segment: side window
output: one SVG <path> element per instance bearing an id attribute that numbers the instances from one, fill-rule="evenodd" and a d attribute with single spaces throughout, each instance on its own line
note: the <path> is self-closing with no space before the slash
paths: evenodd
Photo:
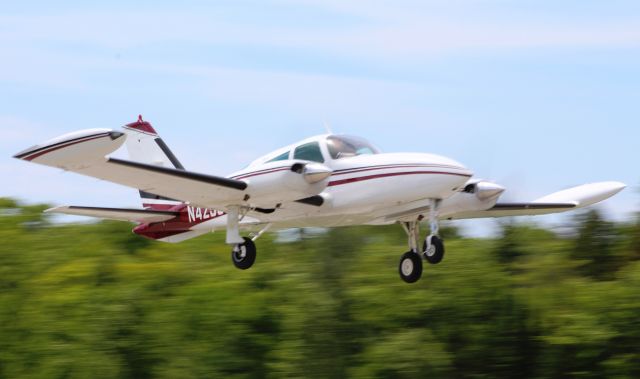
<path id="1" fill-rule="evenodd" d="M 267 161 L 268 162 L 280 161 L 284 160 L 288 160 L 289 158 L 289 151 L 286 152 L 275 157 Z"/>
<path id="2" fill-rule="evenodd" d="M 313 161 L 323 163 L 324 159 L 321 152 L 319 144 L 316 142 L 311 142 L 297 147 L 294 152 L 294 158 L 297 159 Z"/>

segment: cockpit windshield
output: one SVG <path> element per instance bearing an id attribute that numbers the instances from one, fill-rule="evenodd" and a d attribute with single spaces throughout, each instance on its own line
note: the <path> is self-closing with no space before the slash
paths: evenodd
<path id="1" fill-rule="evenodd" d="M 327 145 L 329 153 L 333 159 L 339 159 L 347 157 L 351 157 L 360 155 L 375 154 L 380 153 L 377 149 L 365 140 L 358 137 L 348 136 L 329 136 L 327 139 Z"/>

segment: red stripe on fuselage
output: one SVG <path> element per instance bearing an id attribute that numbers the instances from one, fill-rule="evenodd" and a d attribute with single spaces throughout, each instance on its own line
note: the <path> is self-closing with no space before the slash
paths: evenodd
<path id="1" fill-rule="evenodd" d="M 346 184 L 363 181 L 381 178 L 388 177 L 408 175 L 447 175 L 465 177 L 471 177 L 471 175 L 458 173 L 449 172 L 433 171 L 410 171 L 406 172 L 399 172 L 378 174 L 374 175 L 362 176 L 352 178 L 337 180 L 329 182 L 328 186 L 334 186 Z"/>
<path id="2" fill-rule="evenodd" d="M 247 178 L 266 174 L 283 171 L 286 171 L 290 169 L 289 167 L 278 167 L 280 168 L 276 168 L 267 170 L 258 171 L 241 175 L 239 176 L 231 177 L 234 179 L 239 180 Z"/>
<path id="3" fill-rule="evenodd" d="M 449 165 L 429 164 L 391 164 L 389 165 L 371 166 L 355 168 L 349 169 L 337 170 L 331 176 L 336 176 L 343 175 L 360 172 L 369 171 L 390 169 L 397 168 L 431 168 L 454 169 L 460 169 L 460 167 L 453 166 Z"/>
<path id="4" fill-rule="evenodd" d="M 337 170 L 331 175 L 334 176 L 343 175 L 365 171 L 382 170 L 396 168 L 425 168 L 427 167 L 449 169 L 460 169 L 460 167 L 450 165 L 432 164 L 390 164 L 386 165 L 368 166 Z M 279 167 L 255 171 L 231 177 L 233 179 L 241 180 L 247 178 L 271 173 L 289 170 L 291 168 L 287 167 Z"/>

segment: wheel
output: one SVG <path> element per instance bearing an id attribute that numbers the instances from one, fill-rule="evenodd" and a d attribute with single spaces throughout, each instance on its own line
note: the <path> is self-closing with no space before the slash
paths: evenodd
<path id="1" fill-rule="evenodd" d="M 408 283 L 413 283 L 419 280 L 421 276 L 422 272 L 422 261 L 419 255 L 412 251 L 410 251 L 404 254 L 403 254 L 399 263 L 399 273 L 402 280 Z"/>
<path id="2" fill-rule="evenodd" d="M 256 249 L 255 244 L 250 238 L 244 237 L 245 242 L 241 244 L 236 244 L 233 248 L 231 253 L 231 257 L 234 264 L 236 268 L 240 269 L 245 270 L 249 268 L 254 264 L 256 257 Z"/>
<path id="3" fill-rule="evenodd" d="M 443 241 L 439 237 L 435 236 L 428 236 L 423 245 L 423 255 L 426 260 L 431 264 L 436 264 L 442 261 L 445 251 Z M 427 242 L 428 238 L 431 238 L 431 243 L 428 249 L 427 247 Z"/>

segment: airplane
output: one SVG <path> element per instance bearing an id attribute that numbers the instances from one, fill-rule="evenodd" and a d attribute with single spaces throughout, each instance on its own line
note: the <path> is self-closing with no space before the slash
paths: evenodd
<path id="1" fill-rule="evenodd" d="M 139 190 L 142 205 L 140 209 L 81 206 L 60 206 L 44 211 L 135 222 L 134 233 L 154 240 L 175 243 L 218 230 L 226 230 L 226 243 L 232 246 L 231 259 L 236 268 L 245 270 L 253 266 L 257 255 L 255 242 L 266 230 L 299 227 L 327 227 L 400 224 L 407 234 L 409 250 L 401 256 L 398 269 L 402 281 L 412 284 L 421 278 L 424 260 L 431 264 L 441 263 L 446 248 L 439 234 L 439 221 L 444 220 L 547 214 L 578 209 L 603 201 L 624 189 L 626 184 L 613 181 L 587 184 L 560 191 L 529 202 L 498 202 L 506 188 L 498 184 L 473 177 L 472 171 L 456 161 L 446 157 L 427 153 L 383 153 L 364 139 L 347 135 L 325 134 L 311 137 L 276 150 L 253 161 L 245 168 L 228 176 L 217 176 L 186 170 L 149 122 L 139 116 L 137 121 L 125 125 L 121 130 L 105 129 L 87 129 L 60 136 L 17 153 L 15 158 L 113 182 Z M 122 146 L 126 146 L 130 160 L 110 156 Z M 431 229 L 425 239 L 421 241 L 420 224 L 424 219 Z M 243 237 L 240 231 L 253 233 Z"/>

